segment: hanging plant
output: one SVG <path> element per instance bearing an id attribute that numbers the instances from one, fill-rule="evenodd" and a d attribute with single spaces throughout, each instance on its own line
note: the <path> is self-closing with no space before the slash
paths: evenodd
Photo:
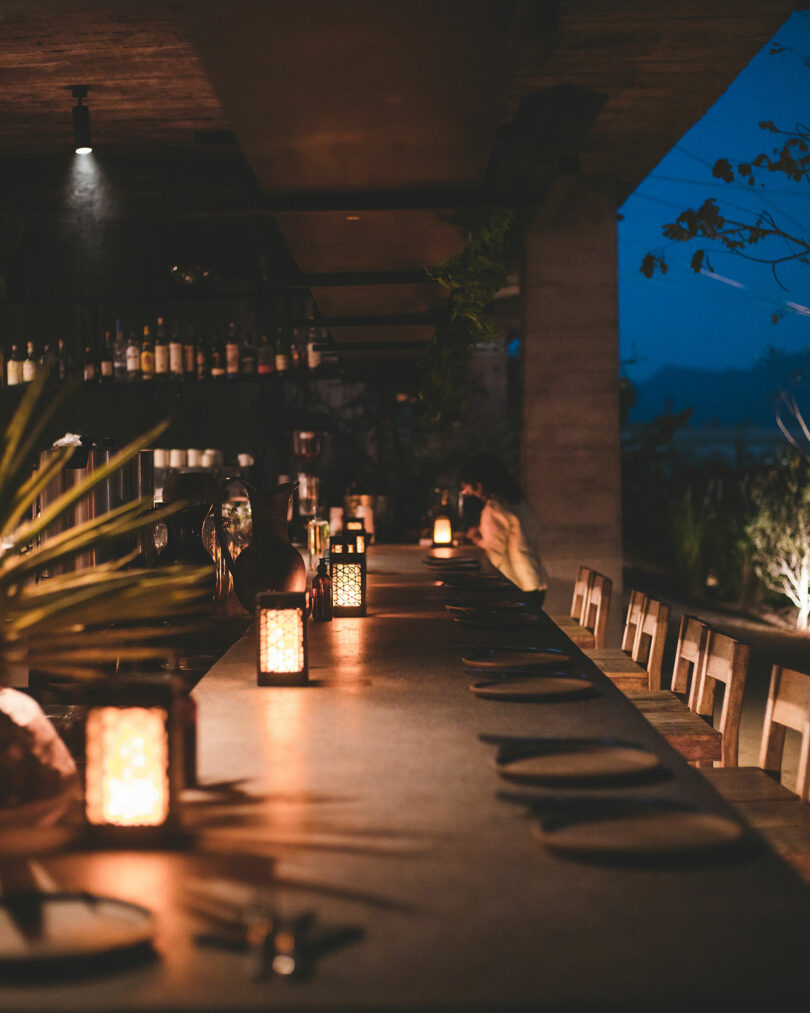
<path id="1" fill-rule="evenodd" d="M 448 319 L 436 328 L 425 355 L 420 400 L 424 409 L 423 421 L 430 428 L 449 423 L 459 416 L 463 406 L 463 381 L 472 350 L 476 345 L 490 342 L 498 338 L 492 315 L 492 301 L 496 293 L 504 284 L 515 259 L 515 211 L 495 207 L 455 216 L 454 221 L 464 229 L 464 246 L 461 252 L 437 266 L 426 268 L 428 276 L 450 291 Z"/>

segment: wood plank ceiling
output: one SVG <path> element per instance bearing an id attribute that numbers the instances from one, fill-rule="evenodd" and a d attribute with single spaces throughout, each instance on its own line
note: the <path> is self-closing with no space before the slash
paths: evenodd
<path id="1" fill-rule="evenodd" d="M 321 315 L 352 324 L 331 329 L 337 341 L 418 349 L 431 333 L 430 316 L 442 311 L 446 295 L 418 273 L 459 249 L 459 235 L 447 212 L 484 199 L 538 206 L 560 173 L 585 172 L 612 175 L 628 193 L 721 94 L 745 64 L 789 16 L 793 5 L 777 0 L 644 0 L 546 0 L 542 2 L 482 0 L 198 0 L 168 4 L 121 2 L 31 3 L 9 0 L 0 16 L 0 62 L 4 85 L 0 148 L 5 155 L 62 152 L 70 137 L 68 84 L 88 83 L 96 144 L 120 156 L 192 149 L 195 131 L 233 130 L 262 192 L 260 198 L 235 211 L 274 215 L 300 270 L 324 276 L 312 289 Z"/>

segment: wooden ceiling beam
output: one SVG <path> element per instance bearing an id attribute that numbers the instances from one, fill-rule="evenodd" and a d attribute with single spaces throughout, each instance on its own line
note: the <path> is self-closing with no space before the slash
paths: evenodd
<path id="1" fill-rule="evenodd" d="M 436 284 L 427 274 L 425 270 L 390 270 L 388 271 L 367 271 L 320 273 L 303 274 L 298 277 L 265 283 L 263 287 L 265 291 L 283 291 L 299 289 L 356 287 L 393 285 Z"/>
<path id="2" fill-rule="evenodd" d="M 368 315 L 344 316 L 323 316 L 313 320 L 304 318 L 286 318 L 279 321 L 284 327 L 300 327 L 315 326 L 321 328 L 346 327 L 428 326 L 433 326 L 443 322 L 447 319 L 447 313 L 399 313 Z"/>

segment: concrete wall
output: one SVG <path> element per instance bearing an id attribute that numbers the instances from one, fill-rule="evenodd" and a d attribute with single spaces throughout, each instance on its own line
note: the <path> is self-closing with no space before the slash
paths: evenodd
<path id="1" fill-rule="evenodd" d="M 612 180 L 595 177 L 573 178 L 553 206 L 538 210 L 529 221 L 526 232 L 522 285 L 524 346 L 522 459 L 524 488 L 540 520 L 541 552 L 551 575 L 573 581 L 578 564 L 587 564 L 612 578 L 616 591 L 621 592 L 621 491 L 618 394 L 618 346 L 616 190 Z M 616 596 L 611 611 L 614 622 L 620 618 L 620 598 Z"/>

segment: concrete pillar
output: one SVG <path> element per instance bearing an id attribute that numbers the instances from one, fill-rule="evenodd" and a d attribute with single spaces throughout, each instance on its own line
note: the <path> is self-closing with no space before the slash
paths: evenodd
<path id="1" fill-rule="evenodd" d="M 522 462 L 524 490 L 537 512 L 540 525 L 540 549 L 551 576 L 572 582 L 579 564 L 590 565 L 614 581 L 611 628 L 621 621 L 621 492 L 618 388 L 617 203 L 614 181 L 599 177 L 572 177 L 558 187 L 555 196 L 532 215 L 526 230 L 522 284 L 523 346 L 523 407 Z"/>

